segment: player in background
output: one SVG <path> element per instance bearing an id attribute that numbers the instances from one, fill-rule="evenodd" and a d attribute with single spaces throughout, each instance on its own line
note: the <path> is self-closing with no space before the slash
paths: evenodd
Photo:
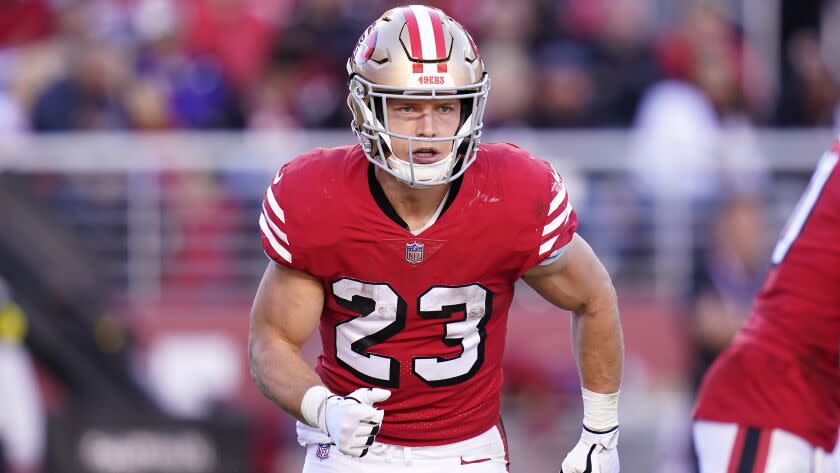
<path id="1" fill-rule="evenodd" d="M 827 473 L 835 471 L 829 454 L 835 447 L 840 419 L 840 166 L 838 162 L 839 141 L 821 159 L 809 185 L 790 218 L 772 254 L 773 267 L 755 301 L 753 312 L 731 345 L 712 366 L 701 384 L 694 416 L 694 439 L 701 473 Z"/>
<path id="2" fill-rule="evenodd" d="M 304 472 L 505 472 L 508 467 L 506 443 L 499 415 L 502 380 L 501 366 L 507 319 L 516 280 L 522 278 L 548 301 L 571 312 L 574 351 L 581 378 L 584 410 L 582 436 L 561 464 L 564 473 L 618 473 L 618 399 L 623 357 L 623 344 L 615 293 L 608 274 L 585 241 L 575 233 L 577 220 L 561 178 L 549 164 L 510 144 L 479 144 L 489 81 L 476 46 L 464 28 L 438 9 L 415 5 L 389 10 L 363 33 L 348 64 L 350 108 L 359 145 L 315 150 L 293 160 L 280 170 L 267 190 L 260 218 L 262 245 L 270 259 L 252 307 L 249 352 L 253 379 L 266 396 L 297 419 L 298 439 L 307 449 Z M 314 371 L 300 356 L 300 346 L 319 328 L 323 349 Z"/>

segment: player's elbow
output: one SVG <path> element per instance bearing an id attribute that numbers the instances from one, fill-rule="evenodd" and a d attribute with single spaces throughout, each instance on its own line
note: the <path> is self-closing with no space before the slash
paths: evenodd
<path id="1" fill-rule="evenodd" d="M 252 380 L 261 390 L 262 382 L 263 355 L 265 343 L 264 336 L 258 333 L 252 332 L 249 337 L 248 344 L 248 355 L 250 374 Z"/>
<path id="2" fill-rule="evenodd" d="M 578 309 L 574 311 L 576 315 L 585 317 L 602 319 L 606 317 L 614 318 L 617 324 L 619 315 L 617 293 L 613 284 L 609 276 L 605 275 L 595 286 L 591 296 L 587 298 L 583 304 Z"/>

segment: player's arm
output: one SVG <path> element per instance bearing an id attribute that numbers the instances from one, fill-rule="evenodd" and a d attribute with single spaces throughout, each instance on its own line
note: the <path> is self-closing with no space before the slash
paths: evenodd
<path id="1" fill-rule="evenodd" d="M 252 378 L 263 394 L 281 408 L 305 423 L 320 430 L 330 438 L 342 452 L 354 456 L 363 456 L 377 433 L 384 414 L 382 410 L 373 408 L 372 403 L 386 400 L 390 393 L 383 390 L 360 389 L 345 397 L 335 395 L 324 386 L 318 376 L 301 355 L 301 347 L 312 335 L 319 322 L 324 302 L 324 290 L 319 281 L 306 273 L 284 267 L 273 262 L 268 265 L 261 281 L 252 307 L 249 340 L 249 356 Z"/>
<path id="2" fill-rule="evenodd" d="M 249 342 L 249 358 L 252 377 L 260 391 L 279 407 L 302 421 L 301 403 L 306 392 L 315 385 L 322 385 L 321 380 L 301 355 L 301 347 L 312 335 L 318 324 L 323 306 L 324 296 L 323 288 L 319 281 L 306 273 L 286 268 L 271 261 L 264 273 L 256 294 L 251 311 Z"/>
<path id="3" fill-rule="evenodd" d="M 608 273 L 585 240 L 576 234 L 558 259 L 550 264 L 536 266 L 523 275 L 523 280 L 545 299 L 560 308 L 573 312 L 572 325 L 572 342 L 583 387 L 594 392 L 611 393 L 619 390 L 623 361 L 623 341 L 616 295 Z"/>
<path id="4" fill-rule="evenodd" d="M 618 471 L 618 457 L 615 449 L 618 439 L 618 427 L 617 406 L 623 363 L 623 340 L 615 291 L 607 272 L 587 243 L 576 233 L 558 258 L 550 264 L 535 266 L 523 275 L 523 280 L 545 299 L 560 308 L 572 311 L 572 343 L 581 380 L 584 406 L 584 426 L 581 439 L 564 461 L 562 471 L 566 473 L 577 473 L 585 471 L 587 463 L 598 462 L 603 473 Z"/>

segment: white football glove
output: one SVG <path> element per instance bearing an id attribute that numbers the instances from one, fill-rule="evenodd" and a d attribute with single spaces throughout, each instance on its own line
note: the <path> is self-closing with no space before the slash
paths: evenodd
<path id="1" fill-rule="evenodd" d="M 580 440 L 564 459 L 560 473 L 616 473 L 620 472 L 618 455 L 616 447 L 619 435 L 618 426 L 606 432 L 591 431 L 584 426 L 582 432 Z"/>
<path id="2" fill-rule="evenodd" d="M 319 386 L 311 389 L 304 398 L 302 409 L 305 419 L 310 424 L 318 428 L 327 435 L 342 453 L 355 457 L 363 457 L 379 432 L 385 411 L 373 407 L 374 403 L 384 401 L 390 397 L 391 392 L 383 389 L 375 388 L 362 388 L 355 391 L 346 396 L 339 396 L 332 393 L 325 388 Z M 313 412 L 315 405 L 317 410 Z"/>

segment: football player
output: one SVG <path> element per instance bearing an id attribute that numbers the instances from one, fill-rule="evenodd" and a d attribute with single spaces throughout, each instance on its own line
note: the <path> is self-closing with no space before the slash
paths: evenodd
<path id="1" fill-rule="evenodd" d="M 504 472 L 508 466 L 506 442 L 500 419 L 501 366 L 507 319 L 516 280 L 521 278 L 554 305 L 572 311 L 573 344 L 582 382 L 584 412 L 582 436 L 561 464 L 563 473 L 619 472 L 617 400 L 624 352 L 615 293 L 609 276 L 586 242 L 576 234 L 577 220 L 561 177 L 545 162 L 508 143 L 478 144 L 490 82 L 477 48 L 464 28 L 438 9 L 415 5 L 389 10 L 364 32 L 347 64 L 352 127 L 360 143 L 354 146 L 313 150 L 282 167 L 267 190 L 259 222 L 263 247 L 270 260 L 253 303 L 249 349 L 253 379 L 267 397 L 298 419 L 298 440 L 308 448 L 304 472 Z M 323 349 L 314 370 L 300 357 L 300 347 L 318 328 Z"/>
<path id="2" fill-rule="evenodd" d="M 694 441 L 701 473 L 828 473 L 834 471 L 830 453 L 835 447 L 840 419 L 840 168 L 838 161 L 839 141 L 821 159 L 809 185 L 790 218 L 772 254 L 773 267 L 756 299 L 752 314 L 731 345 L 712 366 L 701 384 L 694 416 Z"/>

